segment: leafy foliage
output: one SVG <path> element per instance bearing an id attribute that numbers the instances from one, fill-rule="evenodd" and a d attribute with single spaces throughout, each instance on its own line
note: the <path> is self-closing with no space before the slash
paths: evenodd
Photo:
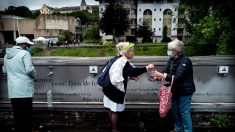
<path id="1" fill-rule="evenodd" d="M 213 44 L 217 46 L 216 53 L 220 55 L 228 55 L 235 54 L 235 47 L 234 43 L 235 39 L 235 25 L 234 27 L 235 19 L 235 13 L 234 15 L 235 7 L 235 1 L 233 0 L 217 1 L 219 0 L 200 0 L 196 1 L 190 0 L 184 0 L 180 1 L 187 5 L 188 15 L 189 20 L 186 23 L 187 27 L 187 31 L 189 31 L 195 38 L 205 40 L 204 42 Z"/>
<path id="2" fill-rule="evenodd" d="M 137 30 L 137 34 L 136 32 L 137 37 L 143 37 L 143 40 L 141 41 L 146 42 L 151 42 L 152 41 L 151 38 L 152 37 L 154 32 L 152 31 L 151 30 L 148 25 L 144 22 L 143 25 L 138 25 Z"/>
<path id="3" fill-rule="evenodd" d="M 163 28 L 163 37 L 161 41 L 162 42 L 170 42 L 171 40 L 171 38 L 167 37 L 167 28 L 166 24 Z"/>
<path id="4" fill-rule="evenodd" d="M 99 39 L 100 39 L 99 30 L 100 29 L 94 27 L 92 28 L 88 28 L 83 32 L 84 34 L 84 38 L 89 40 L 93 40 L 94 42 Z"/>
<path id="5" fill-rule="evenodd" d="M 129 26 L 128 15 L 126 11 L 124 9 L 122 4 L 115 1 L 110 1 L 109 4 L 106 5 L 106 9 L 103 13 L 102 17 L 100 21 L 100 27 L 103 33 L 110 34 L 117 36 L 124 35 L 124 32 L 128 30 Z"/>
<path id="6" fill-rule="evenodd" d="M 37 11 L 32 11 L 32 17 L 33 19 L 37 18 L 40 14 L 40 10 L 35 10 Z"/>
<path id="7" fill-rule="evenodd" d="M 35 56 L 42 56 L 43 54 L 43 50 L 44 52 L 43 48 L 37 47 L 33 48 L 30 50 L 31 55 L 33 56 L 37 55 Z"/>
<path id="8" fill-rule="evenodd" d="M 33 19 L 40 15 L 40 11 L 38 10 L 34 11 L 30 11 L 28 7 L 24 6 L 14 7 L 16 6 L 9 6 L 9 7 L 4 10 L 6 11 L 0 11 L 0 14 L 7 15 L 14 15 L 23 17 L 28 18 L 33 18 Z"/>
<path id="9" fill-rule="evenodd" d="M 74 38 L 74 34 L 68 31 L 61 31 L 58 36 L 59 40 L 59 43 L 62 44 L 66 41 L 71 42 L 72 42 Z"/>
<path id="10" fill-rule="evenodd" d="M 222 128 L 226 127 L 230 121 L 229 120 L 227 116 L 223 115 L 216 115 L 215 118 L 215 122 L 217 127 Z"/>
<path id="11" fill-rule="evenodd" d="M 66 13 L 54 12 L 53 15 L 57 15 L 68 16 L 74 16 L 76 18 L 78 17 L 81 21 L 82 25 L 84 25 L 90 22 L 93 22 L 98 23 L 99 19 L 99 11 L 98 7 L 93 7 L 93 12 L 91 13 L 86 10 L 79 11 L 75 11 L 70 13 Z"/>
<path id="12" fill-rule="evenodd" d="M 6 10 L 5 8 L 5 11 L 1 12 L 2 14 L 9 15 L 15 15 L 28 18 L 32 18 L 33 14 L 32 13 L 29 9 L 28 7 L 22 6 L 17 7 L 13 6 L 9 6 Z"/>
<path id="13" fill-rule="evenodd" d="M 87 12 L 89 11 L 84 10 L 82 11 L 77 11 L 69 13 L 66 13 L 54 12 L 53 15 L 70 16 L 74 16 L 76 19 L 77 17 L 82 21 L 80 22 L 84 25 L 87 24 L 90 20 L 89 19 L 91 15 L 92 17 L 91 13 Z"/>

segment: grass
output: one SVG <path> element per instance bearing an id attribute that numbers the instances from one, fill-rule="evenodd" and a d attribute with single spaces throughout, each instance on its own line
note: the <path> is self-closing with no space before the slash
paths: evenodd
<path id="1" fill-rule="evenodd" d="M 65 56 L 84 57 L 97 57 L 112 56 L 116 55 L 116 50 L 114 45 L 110 46 L 92 45 L 91 46 L 79 47 L 59 47 L 51 49 L 50 49 L 39 47 L 32 48 L 31 52 L 32 56 Z M 136 44 L 135 49 L 135 55 L 138 56 L 165 56 L 166 54 L 167 49 L 167 45 L 165 44 Z M 208 48 L 204 46 L 197 47 L 191 46 L 186 46 L 185 50 L 185 54 L 188 56 L 207 55 L 211 55 L 211 53 L 207 52 L 206 52 Z"/>
<path id="2" fill-rule="evenodd" d="M 51 56 L 73 56 L 86 57 L 90 57 L 107 56 L 111 56 L 115 55 L 115 51 L 114 48 L 105 48 L 107 49 L 103 48 L 56 48 L 51 51 Z"/>
<path id="3" fill-rule="evenodd" d="M 108 56 L 112 56 L 116 55 L 116 49 L 113 47 L 98 48 L 96 47 L 92 48 L 88 47 L 90 48 L 55 48 L 51 50 L 45 50 L 37 48 L 31 50 L 31 51 L 32 56 L 67 56 L 84 57 L 99 57 Z M 135 50 L 135 55 L 140 56 L 154 56 L 165 55 L 166 47 L 166 46 L 153 47 L 149 46 L 151 47 L 136 47 Z"/>

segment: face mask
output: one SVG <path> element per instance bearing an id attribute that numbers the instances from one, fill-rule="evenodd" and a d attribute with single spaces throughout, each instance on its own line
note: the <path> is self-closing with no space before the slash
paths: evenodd
<path id="1" fill-rule="evenodd" d="M 30 52 L 30 48 L 26 47 L 26 49 L 25 50 L 29 52 Z"/>
<path id="2" fill-rule="evenodd" d="M 167 51 L 167 56 L 172 57 L 173 53 L 172 51 Z"/>

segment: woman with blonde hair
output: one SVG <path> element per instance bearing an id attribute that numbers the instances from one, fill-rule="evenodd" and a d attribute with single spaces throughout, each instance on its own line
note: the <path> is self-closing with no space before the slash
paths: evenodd
<path id="1" fill-rule="evenodd" d="M 110 80 L 111 82 L 108 86 L 103 88 L 104 96 L 103 100 L 105 108 L 109 109 L 109 115 L 112 127 L 112 132 L 117 132 L 118 130 L 118 114 L 119 112 L 123 112 L 125 108 L 125 97 L 128 79 L 128 77 L 129 77 L 135 80 L 138 80 L 138 76 L 146 72 L 150 69 L 151 69 L 155 68 L 153 64 L 149 64 L 148 66 L 144 67 L 135 67 L 130 63 L 129 59 L 132 59 L 134 55 L 134 45 L 133 43 L 125 42 L 121 42 L 116 45 L 116 46 L 118 54 L 120 57 L 114 62 L 110 68 L 109 73 Z"/>
<path id="2" fill-rule="evenodd" d="M 193 68 L 192 63 L 190 59 L 184 55 L 184 46 L 183 42 L 177 39 L 175 39 L 175 40 L 169 43 L 168 44 L 168 49 L 167 54 L 169 58 L 168 62 L 162 73 L 157 71 L 150 72 L 152 73 L 150 74 L 156 78 L 154 79 L 160 78 L 164 78 L 167 83 L 164 84 L 166 85 L 170 85 L 171 80 L 173 75 L 174 76 L 174 80 L 171 91 L 173 95 L 172 97 L 171 106 L 171 110 L 173 114 L 176 132 L 192 132 L 192 123 L 190 109 L 191 111 L 191 98 L 193 94 L 195 91 L 195 87 L 193 79 Z"/>

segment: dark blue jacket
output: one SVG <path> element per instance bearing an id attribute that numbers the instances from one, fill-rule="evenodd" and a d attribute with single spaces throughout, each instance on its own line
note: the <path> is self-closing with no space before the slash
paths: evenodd
<path id="1" fill-rule="evenodd" d="M 173 96 L 177 96 L 192 95 L 195 91 L 195 85 L 193 79 L 193 68 L 191 60 L 187 57 L 183 55 L 180 55 L 177 59 L 171 58 L 169 59 L 167 64 L 163 71 L 163 73 L 167 73 L 166 79 L 165 80 L 169 82 L 171 81 L 172 75 L 174 75 L 174 80 L 173 84 L 172 89 Z"/>

